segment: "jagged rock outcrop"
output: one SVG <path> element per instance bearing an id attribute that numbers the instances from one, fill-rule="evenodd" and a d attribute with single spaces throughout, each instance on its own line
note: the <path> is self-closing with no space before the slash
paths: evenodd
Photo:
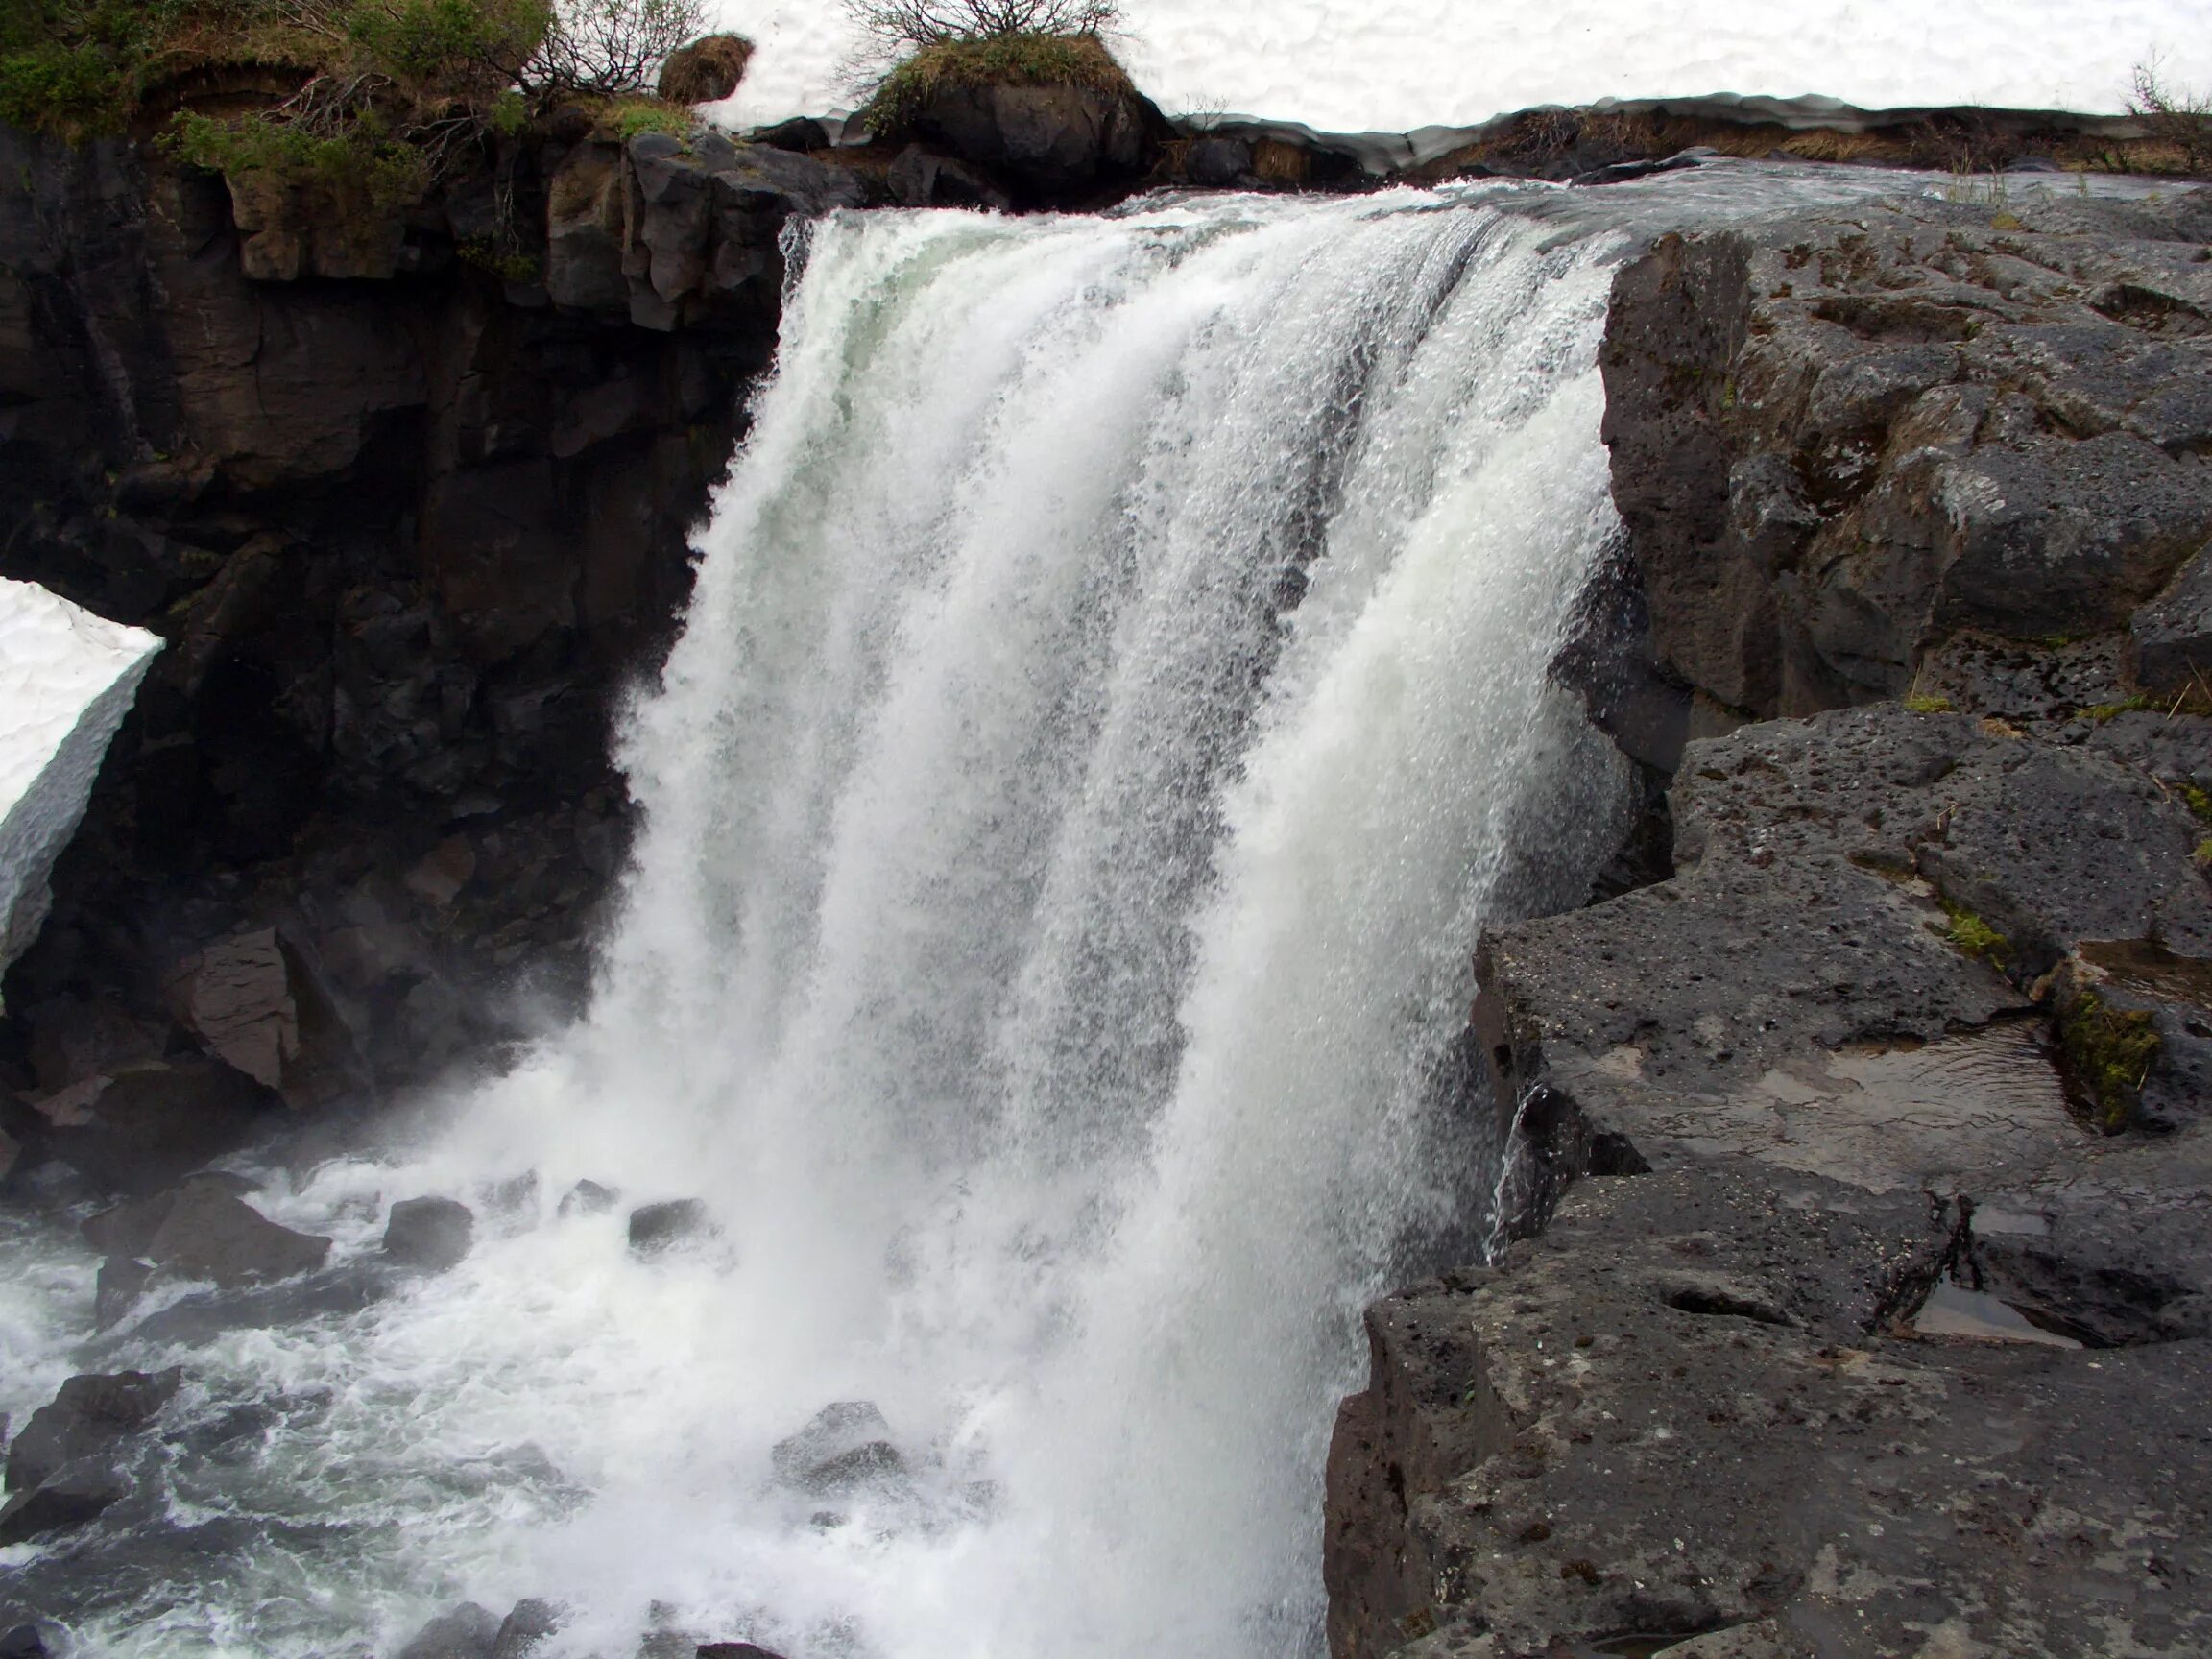
<path id="1" fill-rule="evenodd" d="M 2199 461 L 2212 440 L 2212 271 L 2198 256 L 2212 228 L 2212 205 L 2191 192 L 2158 206 L 2024 194 L 2011 209 L 1912 199 L 1661 242 L 1622 274 L 1603 357 L 1616 494 L 1651 603 L 1657 661 L 1719 709 L 1746 715 L 1796 714 L 1906 693 L 1924 653 L 1963 629 L 2024 639 L 2116 630 L 2212 538 L 2212 486 Z"/>
<path id="2" fill-rule="evenodd" d="M 2200 351 L 2201 207 L 2041 201 L 2005 209 L 1909 202 L 1664 240 L 1620 273 L 1605 355 L 1616 498 L 1632 534 L 1621 591 L 1600 590 L 1557 670 L 1668 792 L 1647 816 L 1671 852 L 1594 908 L 1488 930 L 1468 1042 L 1523 1135 L 1503 1259 L 1411 1289 L 1371 1310 L 1372 1385 L 1342 1407 L 1331 1461 L 1327 1552 L 1334 1654 L 1498 1658 L 1575 1650 L 1749 1656 L 2189 1651 L 2206 1641 L 2202 1416 L 2212 1402 L 2212 693 L 2198 689 L 2211 365 Z"/>

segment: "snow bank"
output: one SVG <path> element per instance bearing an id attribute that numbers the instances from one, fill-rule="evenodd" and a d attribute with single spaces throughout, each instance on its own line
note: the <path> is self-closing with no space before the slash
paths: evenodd
<path id="1" fill-rule="evenodd" d="M 32 584 L 0 579 L 0 971 L 27 949 L 44 921 L 49 902 L 47 880 L 54 863 L 82 818 L 100 762 L 161 641 L 152 634 L 105 620 Z"/>
<path id="2" fill-rule="evenodd" d="M 2205 0 L 1955 0 L 1941 7 L 1897 0 L 1772 0 L 1661 5 L 1646 0 L 1558 0 L 1547 5 L 1404 0 L 1124 0 L 1128 37 L 1122 53 L 1140 84 L 1172 113 L 1237 112 L 1302 123 L 1325 132 L 1408 132 L 1427 125 L 1465 126 L 1529 106 L 1724 93 L 1779 97 L 1823 94 L 1866 108 L 1963 105 L 2116 112 L 2134 64 L 2161 52 L 2172 83 L 2212 89 L 2212 37 Z M 751 36 L 761 48 L 728 113 L 739 126 L 849 107 L 855 46 L 838 0 L 714 0 L 724 25 Z"/>

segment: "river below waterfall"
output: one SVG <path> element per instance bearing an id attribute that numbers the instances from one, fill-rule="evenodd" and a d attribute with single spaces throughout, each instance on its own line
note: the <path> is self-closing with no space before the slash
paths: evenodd
<path id="1" fill-rule="evenodd" d="M 132 1525 L 0 1557 L 96 1655 L 385 1656 L 453 1602 L 550 1599 L 565 1621 L 538 1654 L 628 1659 L 650 1630 L 757 1643 L 792 1659 L 1280 1659 L 1319 1649 L 1321 1464 L 1336 1401 L 1364 1375 L 1359 1310 L 1404 1274 L 1479 1250 L 1503 1150 L 1495 1118 L 1435 1084 L 1473 991 L 1469 954 L 1485 920 L 1575 903 L 1629 825 L 1626 765 L 1546 676 L 1585 580 L 1615 541 L 1595 365 L 1612 266 L 1642 228 L 1788 198 L 1898 188 L 1898 179 L 1743 167 L 1593 194 L 1522 185 L 1322 202 L 1232 197 L 1146 201 L 1104 219 L 844 213 L 803 233 L 777 366 L 708 528 L 686 628 L 620 743 L 644 823 L 589 1013 L 498 1077 L 425 1105 L 343 1155 L 250 1171 L 266 1214 L 336 1241 L 334 1275 L 373 1256 L 392 1202 L 443 1193 L 478 1213 L 475 1248 L 453 1271 L 276 1319 L 160 1310 L 90 1343 L 93 1256 L 54 1220 L 10 1220 L 0 1301 L 0 1402 L 19 1422 L 72 1370 L 184 1367 L 156 1459 L 160 1503 Z M 896 1449 L 810 1486 L 772 1452 L 831 1403 L 868 1401 Z M 712 1228 L 655 1257 L 629 1248 L 631 1207 L 698 1198 Z"/>

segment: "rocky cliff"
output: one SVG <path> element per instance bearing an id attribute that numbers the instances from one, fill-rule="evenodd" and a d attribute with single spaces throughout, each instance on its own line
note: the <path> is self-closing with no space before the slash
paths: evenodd
<path id="1" fill-rule="evenodd" d="M 1629 530 L 1627 596 L 1608 613 L 1614 647 L 1565 664 L 1667 788 L 1653 881 L 1579 913 L 1496 928 L 1481 941 L 1474 1031 L 1525 1137 L 1514 1243 L 1501 1261 L 1412 1288 L 1371 1311 L 1372 1386 L 1342 1408 L 1331 1463 L 1328 1559 L 1334 1654 L 2014 1655 L 2198 1651 L 2209 1642 L 2205 1414 L 2212 1398 L 2212 637 L 2207 637 L 2212 429 L 2212 214 L 2195 199 L 2140 206 L 2044 198 L 2034 205 L 1900 204 L 1663 240 L 1619 274 L 1604 357 L 1615 497 Z"/>
<path id="2" fill-rule="evenodd" d="M 741 431 L 744 385 L 774 350 L 787 219 L 862 195 L 837 169 L 767 147 L 645 133 L 625 142 L 578 120 L 511 145 L 402 218 L 358 224 L 171 165 L 155 151 L 117 140 L 77 149 L 0 132 L 0 567 L 169 640 L 104 772 L 88 822 L 58 875 L 55 918 L 9 977 L 0 1083 L 33 1100 L 1 1127 L 40 1149 L 117 1132 L 169 1096 L 189 1107 L 208 1089 L 248 1109 L 355 1100 L 488 1052 L 540 999 L 575 995 L 590 919 L 626 845 L 625 797 L 609 759 L 610 714 L 629 676 L 649 670 L 689 587 L 687 538 Z M 233 1131 L 227 1125 L 166 1160 L 186 1168 Z M 112 1083 L 127 1071 L 149 1100 L 126 1109 Z"/>

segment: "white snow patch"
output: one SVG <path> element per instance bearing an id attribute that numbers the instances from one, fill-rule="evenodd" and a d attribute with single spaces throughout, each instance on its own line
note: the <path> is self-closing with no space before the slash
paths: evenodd
<path id="1" fill-rule="evenodd" d="M 1868 109 L 1956 105 L 2118 111 L 2133 65 L 2162 52 L 2171 82 L 2212 90 L 2212 7 L 2196 0 L 1955 0 L 1943 6 L 1866 0 L 1767 0 L 1654 6 L 1649 0 L 1558 0 L 1549 5 L 1473 4 L 1451 0 L 1124 0 L 1127 37 L 1119 48 L 1139 84 L 1171 113 L 1231 112 L 1303 123 L 1319 131 L 1406 132 L 1428 125 L 1465 126 L 1530 106 L 1729 93 L 1782 98 L 1821 94 Z M 857 43 L 839 0 L 713 0 L 722 25 L 752 36 L 760 48 L 725 117 L 740 126 L 849 108 Z"/>
<path id="2" fill-rule="evenodd" d="M 46 917 L 50 897 L 47 882 L 54 863 L 82 819 L 101 760 L 161 641 L 149 632 L 108 621 L 31 583 L 0 579 L 0 971 L 29 947 Z"/>

